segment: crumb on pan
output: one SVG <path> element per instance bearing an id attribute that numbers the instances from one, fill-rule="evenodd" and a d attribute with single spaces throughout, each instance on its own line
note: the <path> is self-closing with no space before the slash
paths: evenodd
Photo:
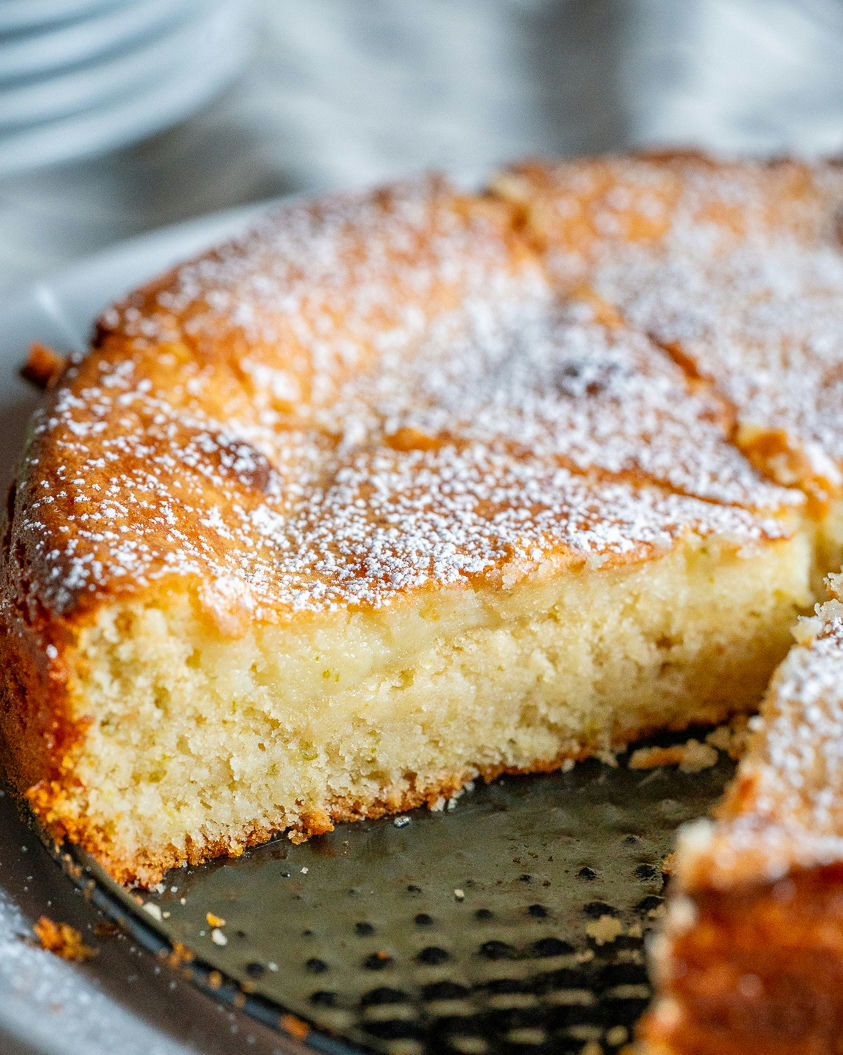
<path id="1" fill-rule="evenodd" d="M 652 769 L 668 765 L 678 765 L 682 772 L 695 773 L 715 765 L 719 758 L 717 749 L 709 743 L 703 743 L 693 738 L 682 744 L 677 744 L 666 747 L 644 747 L 634 750 L 628 763 L 630 769 Z"/>
<path id="2" fill-rule="evenodd" d="M 286 1032 L 296 1039 L 303 1040 L 309 1035 L 309 1026 L 302 1020 L 291 1014 L 288 1013 L 281 1016 L 281 1026 Z"/>
<path id="3" fill-rule="evenodd" d="M 54 921 L 43 914 L 33 926 L 33 931 L 38 941 L 43 948 L 65 960 L 79 962 L 91 959 L 98 955 L 98 950 L 86 945 L 83 941 L 81 933 L 75 928 L 66 923 Z"/>
<path id="4" fill-rule="evenodd" d="M 610 915 L 604 914 L 597 919 L 589 922 L 586 926 L 586 933 L 598 945 L 608 944 L 616 940 L 624 931 L 624 926 L 621 921 Z"/>
<path id="5" fill-rule="evenodd" d="M 719 726 L 706 735 L 705 742 L 719 750 L 724 751 L 734 760 L 738 759 L 745 753 L 749 732 L 749 716 L 742 714 L 733 717 L 731 721 Z"/>
<path id="6" fill-rule="evenodd" d="M 19 371 L 22 377 L 40 389 L 45 389 L 53 385 L 65 368 L 67 359 L 39 342 L 32 342 L 28 352 L 27 359 Z"/>
<path id="7" fill-rule="evenodd" d="M 194 958 L 194 952 L 179 942 L 174 942 L 172 949 L 167 955 L 165 959 L 166 964 L 173 968 L 178 968 L 185 964 L 191 963 Z"/>

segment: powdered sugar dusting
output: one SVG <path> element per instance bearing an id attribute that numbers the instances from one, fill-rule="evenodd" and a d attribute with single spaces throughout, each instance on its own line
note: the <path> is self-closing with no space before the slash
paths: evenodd
<path id="1" fill-rule="evenodd" d="M 620 306 L 630 320 L 668 345 L 679 345 L 701 374 L 713 380 L 737 410 L 742 424 L 750 428 L 783 431 L 792 445 L 799 448 L 815 473 L 836 485 L 841 481 L 839 467 L 843 460 L 843 427 L 839 410 L 843 394 L 843 255 L 830 245 L 807 248 L 791 243 L 783 242 L 762 247 L 748 247 L 715 257 L 705 266 L 687 245 L 672 249 L 667 256 L 636 260 L 632 269 L 615 260 L 596 272 L 594 282 L 602 294 Z"/>
<path id="2" fill-rule="evenodd" d="M 788 534 L 785 512 L 800 496 L 765 484 L 728 442 L 729 423 L 720 402 L 689 384 L 663 351 L 627 328 L 604 325 L 586 307 L 559 307 L 537 266 L 487 202 L 456 199 L 437 182 L 341 198 L 276 213 L 251 232 L 132 297 L 104 317 L 101 341 L 91 357 L 74 365 L 38 420 L 16 500 L 11 550 L 19 564 L 11 576 L 19 610 L 67 612 L 107 591 L 133 593 L 172 576 L 196 579 L 196 597 L 233 631 L 249 618 L 280 618 L 296 612 L 389 604 L 397 595 L 429 585 L 466 585 L 478 577 L 504 584 L 561 564 L 601 566 L 660 554 L 691 533 L 739 548 Z"/>
<path id="3" fill-rule="evenodd" d="M 295 204 L 268 214 L 240 237 L 179 268 L 172 276 L 134 295 L 102 316 L 101 329 L 131 338 L 136 348 L 172 342 L 208 359 L 247 360 L 244 369 L 261 388 L 270 383 L 277 401 L 304 399 L 316 404 L 332 398 L 336 382 L 367 363 L 371 356 L 390 347 L 406 346 L 423 333 L 433 309 L 453 305 L 473 292 L 504 293 L 517 269 L 521 286 L 538 270 L 513 251 L 505 217 L 495 205 L 460 198 L 440 179 L 432 176 L 367 194 L 327 196 L 311 203 Z M 280 368 L 279 352 L 283 354 L 283 375 L 277 372 L 271 380 L 260 370 L 265 362 Z"/>
<path id="4" fill-rule="evenodd" d="M 843 458 L 843 427 L 839 411 L 843 389 L 843 268 L 840 219 L 843 214 L 843 165 L 794 162 L 714 164 L 705 159 L 677 156 L 652 162 L 645 159 L 604 159 L 516 169 L 515 194 L 532 204 L 531 219 L 542 239 L 554 279 L 567 285 L 585 281 L 628 320 L 692 363 L 698 373 L 711 381 L 736 409 L 742 441 L 752 446 L 760 434 L 776 437 L 777 458 L 765 447 L 766 469 L 782 482 L 840 487 Z"/>
<path id="5" fill-rule="evenodd" d="M 322 463 L 307 470 L 320 436 L 283 432 L 278 464 L 302 465 L 302 473 L 287 476 L 228 426 L 179 420 L 152 424 L 148 414 L 136 408 L 137 428 L 104 434 L 95 429 L 84 443 L 60 416 L 52 419 L 58 464 L 49 480 L 32 479 L 19 496 L 26 511 L 17 521 L 17 533 L 28 540 L 36 568 L 43 569 L 37 592 L 60 611 L 104 587 L 135 590 L 171 573 L 212 579 L 221 605 L 294 611 L 354 604 L 380 606 L 398 593 L 432 583 L 457 584 L 508 565 L 524 574 L 547 559 L 602 562 L 664 551 L 685 532 L 718 533 L 740 543 L 784 533 L 779 525 L 750 512 L 618 481 L 592 481 L 537 455 L 513 458 L 501 443 L 450 443 L 432 450 L 398 450 L 370 445 L 327 447 Z"/>
<path id="6" fill-rule="evenodd" d="M 673 490 L 714 501 L 767 509 L 799 501 L 797 494 L 767 485 L 727 440 L 730 424 L 721 404 L 708 392 L 690 386 L 683 372 L 650 340 L 629 328 L 599 324 L 589 305 L 522 298 L 515 302 L 490 304 L 488 300 L 467 303 L 457 332 L 431 333 L 409 359 L 393 354 L 380 358 L 375 374 L 364 374 L 348 386 L 337 410 L 344 421 L 368 422 L 369 431 L 394 443 L 436 443 L 449 439 L 507 447 L 543 459 L 558 460 L 582 472 L 600 469 L 615 475 L 642 475 Z"/>

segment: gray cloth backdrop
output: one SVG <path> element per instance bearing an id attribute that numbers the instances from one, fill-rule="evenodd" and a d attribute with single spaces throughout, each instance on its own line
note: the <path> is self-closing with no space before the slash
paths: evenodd
<path id="1" fill-rule="evenodd" d="M 366 0 L 263 0 L 256 5 L 255 57 L 238 81 L 202 113 L 154 139 L 97 160 L 0 181 L 0 291 L 90 251 L 138 232 L 201 213 L 294 190 L 359 184 L 434 165 L 470 173 L 524 154 L 553 155 L 665 142 L 754 151 L 840 151 L 843 144 L 843 0 Z"/>

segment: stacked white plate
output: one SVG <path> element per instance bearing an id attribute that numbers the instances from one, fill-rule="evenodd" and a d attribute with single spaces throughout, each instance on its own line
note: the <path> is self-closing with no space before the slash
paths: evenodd
<path id="1" fill-rule="evenodd" d="M 0 0 L 0 177 L 34 167 L 87 156 L 130 143 L 179 121 L 201 106 L 237 72 L 247 52 L 249 38 L 248 3 L 244 0 Z"/>

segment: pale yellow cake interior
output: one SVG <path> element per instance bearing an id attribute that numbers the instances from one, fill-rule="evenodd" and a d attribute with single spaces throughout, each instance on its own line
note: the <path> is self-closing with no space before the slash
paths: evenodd
<path id="1" fill-rule="evenodd" d="M 291 825 L 310 828 L 381 806 L 393 810 L 503 768 L 525 769 L 621 744 L 637 732 L 715 720 L 756 705 L 773 668 L 785 654 L 795 614 L 809 603 L 812 551 L 804 532 L 791 538 L 740 547 L 690 535 L 662 558 L 605 570 L 566 571 L 504 589 L 486 585 L 434 592 L 382 610 L 325 614 L 286 625 L 253 625 L 239 638 L 226 637 L 183 595 L 103 608 L 79 642 L 81 676 L 72 689 L 79 715 L 94 718 L 75 768 L 82 784 L 62 806 L 117 841 L 106 855 L 177 860 L 208 844 L 235 852 L 251 839 Z"/>

